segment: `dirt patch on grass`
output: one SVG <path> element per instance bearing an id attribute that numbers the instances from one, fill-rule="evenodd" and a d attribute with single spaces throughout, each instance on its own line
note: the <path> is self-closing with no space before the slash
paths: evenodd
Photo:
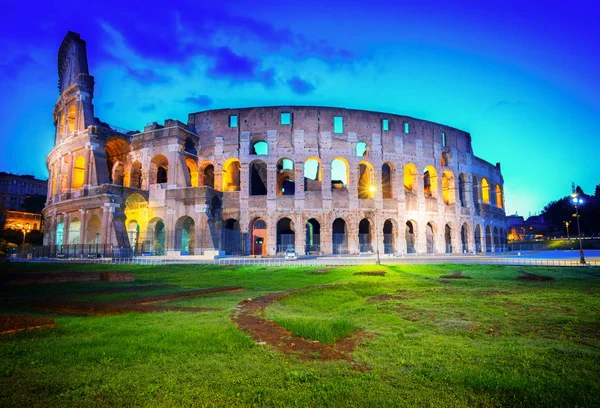
<path id="1" fill-rule="evenodd" d="M 325 269 L 321 269 L 310 271 L 308 271 L 307 274 L 314 275 L 324 275 L 329 273 L 333 268 L 323 268 Z"/>
<path id="2" fill-rule="evenodd" d="M 473 295 L 479 296 L 483 296 L 487 297 L 492 296 L 509 295 L 513 295 L 513 293 L 509 291 L 497 290 L 493 289 L 491 290 L 479 291 L 473 292 Z"/>
<path id="3" fill-rule="evenodd" d="M 367 303 L 373 303 L 391 301 L 396 301 L 416 298 L 417 296 L 410 294 L 407 290 L 402 290 L 392 294 L 384 294 L 371 297 L 367 299 Z"/>
<path id="4" fill-rule="evenodd" d="M 35 317 L 23 315 L 12 315 L 0 314 L 0 335 L 5 334 L 10 334 L 22 331 L 49 328 L 53 328 L 57 325 L 54 320 L 50 318 L 41 317 Z"/>
<path id="5" fill-rule="evenodd" d="M 48 284 L 72 282 L 102 281 L 113 282 L 133 282 L 135 278 L 134 272 L 117 272 L 111 271 L 109 272 L 46 272 L 24 273 L 12 273 L 0 275 L 0 283 L 9 286 L 17 286 L 37 284 Z"/>
<path id="6" fill-rule="evenodd" d="M 469 276 L 464 275 L 463 276 L 462 271 L 456 271 L 451 274 L 447 275 L 442 275 L 441 274 L 440 279 L 473 279 Z"/>
<path id="7" fill-rule="evenodd" d="M 372 276 L 385 276 L 387 272 L 383 271 L 364 271 L 362 272 L 357 272 L 352 275 Z"/>
<path id="8" fill-rule="evenodd" d="M 537 275 L 532 273 L 530 273 L 523 271 L 518 271 L 521 275 L 517 277 L 517 280 L 523 281 L 538 282 L 555 282 L 556 280 L 555 278 L 548 276 Z"/>
<path id="9" fill-rule="evenodd" d="M 26 304 L 40 310 L 57 313 L 72 314 L 94 315 L 96 316 L 129 313 L 133 312 L 144 313 L 151 313 L 169 311 L 177 311 L 198 312 L 215 311 L 220 309 L 208 308 L 186 307 L 159 305 L 155 304 L 178 300 L 210 294 L 239 292 L 243 290 L 243 287 L 235 286 L 228 287 L 214 288 L 167 294 L 163 295 L 149 296 L 110 302 L 68 302 L 61 300 L 51 300 L 47 299 L 28 303 Z"/>
<path id="10" fill-rule="evenodd" d="M 274 293 L 251 299 L 247 299 L 239 303 L 232 311 L 232 320 L 258 344 L 271 346 L 287 355 L 294 355 L 303 360 L 347 360 L 357 369 L 366 371 L 366 367 L 354 362 L 350 354 L 361 341 L 368 335 L 362 330 L 340 340 L 331 346 L 323 344 L 318 341 L 305 339 L 300 336 L 296 335 L 274 322 L 259 316 L 264 314 L 267 307 L 296 291 L 288 291 L 286 292 Z"/>

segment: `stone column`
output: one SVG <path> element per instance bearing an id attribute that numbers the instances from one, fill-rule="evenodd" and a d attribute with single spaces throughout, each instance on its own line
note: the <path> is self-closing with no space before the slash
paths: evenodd
<path id="1" fill-rule="evenodd" d="M 70 244 L 69 239 L 70 219 L 70 213 L 66 212 L 63 216 L 63 244 Z"/>
<path id="2" fill-rule="evenodd" d="M 102 219 L 102 245 L 104 246 L 110 243 L 110 239 L 108 237 L 110 229 L 110 225 L 111 220 L 110 213 L 112 208 L 110 203 L 104 203 Z"/>
<path id="3" fill-rule="evenodd" d="M 297 254 L 301 255 L 305 255 L 305 243 L 306 229 L 306 225 L 304 221 L 304 218 L 301 213 L 297 213 L 294 218 L 295 228 L 295 247 Z"/>
<path id="4" fill-rule="evenodd" d="M 87 226 L 86 209 L 80 209 L 80 243 L 83 245 L 87 243 Z"/>

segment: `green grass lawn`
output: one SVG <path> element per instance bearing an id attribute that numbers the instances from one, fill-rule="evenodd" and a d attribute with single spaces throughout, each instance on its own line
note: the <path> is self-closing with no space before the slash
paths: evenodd
<path id="1" fill-rule="evenodd" d="M 323 274 L 308 273 L 316 268 L 221 267 L 190 265 L 145 266 L 2 264 L 4 272 L 24 272 L 61 269 L 73 271 L 123 270 L 136 272 L 136 283 L 87 282 L 0 288 L 0 313 L 24 313 L 55 318 L 57 328 L 0 336 L 0 406 L 297 406 L 418 406 L 441 407 L 465 406 L 582 407 L 600 406 L 600 268 L 559 268 L 464 265 L 415 265 L 340 267 Z M 267 309 L 265 317 L 308 339 L 330 344 L 360 329 L 370 333 L 351 356 L 367 370 L 357 370 L 347 361 L 304 361 L 255 343 L 229 320 L 231 311 L 239 301 L 268 293 L 311 287 L 287 296 Z M 35 297 L 61 298 L 69 301 L 100 302 L 197 289 L 240 285 L 244 292 L 207 295 L 164 303 L 169 305 L 217 308 L 206 313 L 174 312 L 89 317 L 39 313 L 15 301 Z M 173 285 L 177 287 L 113 294 L 92 293 L 99 290 L 137 285 Z M 557 282 L 517 282 L 518 270 L 555 277 Z M 439 276 L 459 270 L 473 279 L 439 280 Z M 353 275 L 366 270 L 386 270 L 386 276 Z"/>

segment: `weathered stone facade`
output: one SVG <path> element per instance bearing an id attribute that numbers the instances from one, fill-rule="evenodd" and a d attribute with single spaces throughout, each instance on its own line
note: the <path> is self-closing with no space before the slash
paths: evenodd
<path id="1" fill-rule="evenodd" d="M 88 74 L 85 44 L 74 32 L 67 35 L 59 51 L 60 97 L 55 106 L 56 144 L 46 161 L 50 172 L 46 218 L 46 244 L 104 244 L 136 248 L 140 252 L 157 255 L 168 253 L 198 254 L 217 249 L 228 253 L 273 255 L 293 246 L 298 253 L 317 252 L 322 254 L 371 252 L 392 253 L 426 253 L 498 251 L 504 246 L 505 214 L 503 208 L 503 181 L 499 165 L 492 165 L 473 155 L 470 134 L 447 126 L 400 115 L 337 108 L 285 106 L 214 110 L 190 114 L 187 125 L 174 119 L 144 127 L 144 132 L 126 132 L 100 122 L 93 114 L 94 79 Z"/>

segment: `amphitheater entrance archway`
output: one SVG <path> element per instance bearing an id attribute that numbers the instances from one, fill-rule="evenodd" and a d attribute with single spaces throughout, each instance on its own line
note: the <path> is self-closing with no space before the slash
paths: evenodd
<path id="1" fill-rule="evenodd" d="M 494 227 L 493 231 L 494 243 L 494 252 L 500 252 L 501 250 L 500 236 L 497 227 Z"/>
<path id="2" fill-rule="evenodd" d="M 393 254 L 395 251 L 395 233 L 394 222 L 391 218 L 385 221 L 383 228 L 384 248 L 384 254 Z"/>
<path id="3" fill-rule="evenodd" d="M 69 223 L 68 238 L 68 244 L 71 245 L 79 245 L 80 243 L 80 237 L 81 223 L 79 219 L 80 218 L 75 218 Z"/>
<path id="4" fill-rule="evenodd" d="M 476 225 L 474 234 L 475 248 L 475 252 L 478 253 L 482 252 L 482 236 L 481 229 L 480 225 Z"/>
<path id="5" fill-rule="evenodd" d="M 251 231 L 252 242 L 251 251 L 252 255 L 267 255 L 267 225 L 265 220 L 259 218 L 253 221 Z"/>
<path id="6" fill-rule="evenodd" d="M 461 252 L 463 253 L 467 253 L 469 252 L 468 243 L 468 226 L 466 223 L 462 225 L 461 230 Z"/>
<path id="7" fill-rule="evenodd" d="M 416 253 L 415 244 L 415 235 L 416 237 L 415 228 L 416 226 L 413 221 L 407 221 L 405 227 L 406 254 Z"/>
<path id="8" fill-rule="evenodd" d="M 295 249 L 295 233 L 294 224 L 292 220 L 286 217 L 279 220 L 276 227 L 277 249 L 278 253 L 284 252 L 288 249 Z"/>
<path id="9" fill-rule="evenodd" d="M 445 247 L 446 245 L 445 252 L 448 253 L 452 253 L 453 250 L 452 245 L 452 229 L 450 225 L 446 223 L 445 228 Z"/>
<path id="10" fill-rule="evenodd" d="M 139 235 L 139 225 L 137 221 L 135 220 L 131 220 L 127 225 L 127 233 L 131 249 L 137 252 Z"/>
<path id="11" fill-rule="evenodd" d="M 231 218 L 224 221 L 222 228 L 222 250 L 224 250 L 227 255 L 237 254 L 241 254 L 241 229 L 238 220 Z"/>
<path id="12" fill-rule="evenodd" d="M 192 254 L 195 246 L 195 222 L 191 217 L 187 216 L 181 216 L 177 221 L 175 227 L 175 250 L 179 250 L 181 255 L 188 255 Z"/>
<path id="13" fill-rule="evenodd" d="M 359 252 L 372 252 L 371 227 L 370 222 L 366 217 L 360 221 L 359 226 L 358 236 L 359 240 Z"/>
<path id="14" fill-rule="evenodd" d="M 94 215 L 87 220 L 86 231 L 86 244 L 91 245 L 91 244 L 100 245 L 102 241 L 102 223 L 101 219 L 98 215 Z"/>
<path id="15" fill-rule="evenodd" d="M 166 230 L 165 225 L 162 219 L 158 218 L 154 218 L 149 222 L 147 231 L 148 231 L 147 237 L 151 239 L 149 243 L 150 248 L 150 252 L 157 256 L 165 255 L 165 242 Z"/>
<path id="16" fill-rule="evenodd" d="M 305 251 L 307 254 L 314 253 L 321 253 L 320 244 L 320 223 L 316 219 L 312 218 L 307 221 L 306 226 L 306 246 Z"/>
<path id="17" fill-rule="evenodd" d="M 348 253 L 347 226 L 345 220 L 341 218 L 337 218 L 333 223 L 332 228 L 332 246 L 334 254 L 343 254 Z"/>
<path id="18" fill-rule="evenodd" d="M 64 227 L 64 223 L 63 222 L 59 222 L 56 227 L 55 238 L 55 242 L 57 246 L 62 246 L 63 244 Z"/>
<path id="19" fill-rule="evenodd" d="M 486 252 L 492 252 L 492 234 L 490 226 L 487 226 L 485 231 L 486 247 Z"/>
<path id="20" fill-rule="evenodd" d="M 425 231 L 426 235 L 426 250 L 428 254 L 434 254 L 435 252 L 435 232 L 434 225 L 430 222 L 428 223 L 427 223 Z"/>

